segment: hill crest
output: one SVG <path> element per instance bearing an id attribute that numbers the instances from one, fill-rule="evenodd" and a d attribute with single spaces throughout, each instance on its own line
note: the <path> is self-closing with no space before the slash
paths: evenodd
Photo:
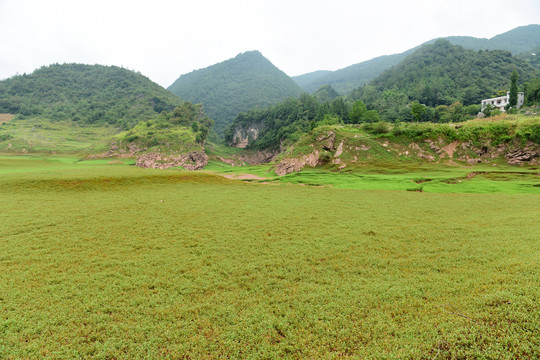
<path id="1" fill-rule="evenodd" d="M 275 66 L 258 51 L 249 51 L 239 54 L 235 57 L 208 67 L 180 76 L 168 89 L 188 101 L 203 104 L 206 112 L 215 122 L 215 128 L 218 133 L 222 133 L 225 128 L 230 124 L 239 113 L 244 112 L 254 107 L 272 105 L 286 98 L 298 96 L 302 93 L 302 89 L 286 74 Z"/>

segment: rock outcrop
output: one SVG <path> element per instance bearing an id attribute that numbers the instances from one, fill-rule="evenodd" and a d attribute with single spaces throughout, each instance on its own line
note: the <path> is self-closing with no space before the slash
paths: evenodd
<path id="1" fill-rule="evenodd" d="M 144 168 L 165 169 L 173 167 L 182 167 L 185 169 L 190 171 L 203 169 L 208 164 L 208 156 L 203 152 L 197 152 L 193 151 L 185 154 L 169 155 L 157 153 L 147 153 L 137 157 L 136 166 Z"/>
<path id="2" fill-rule="evenodd" d="M 524 148 L 515 149 L 506 153 L 505 158 L 509 165 L 521 165 L 525 163 L 535 164 L 539 162 L 540 154 L 540 147 L 536 147 L 530 144 Z"/>
<path id="3" fill-rule="evenodd" d="M 91 155 L 87 158 L 108 158 L 112 157 L 121 158 L 136 158 L 136 166 L 144 168 L 165 169 L 173 167 L 182 167 L 187 170 L 201 170 L 208 164 L 208 157 L 203 150 L 194 150 L 186 152 L 168 154 L 155 151 L 149 153 L 148 149 L 139 147 L 132 143 L 126 144 L 112 143 L 109 150 L 104 153 Z"/>
<path id="4" fill-rule="evenodd" d="M 217 156 L 216 158 L 220 161 L 229 165 L 233 167 L 237 166 L 256 165 L 268 163 L 272 162 L 275 158 L 280 153 L 279 149 L 274 151 L 256 151 L 252 152 L 248 151 L 242 154 L 229 155 L 229 157 Z"/>
<path id="5" fill-rule="evenodd" d="M 276 165 L 275 165 L 274 169 L 277 175 L 280 176 L 288 174 L 288 173 L 297 172 L 304 168 L 307 165 L 313 167 L 319 164 L 320 160 L 319 159 L 320 152 L 316 149 L 314 152 L 308 155 L 304 155 L 299 158 L 288 158 L 283 160 Z"/>
<path id="6" fill-rule="evenodd" d="M 320 143 L 323 149 L 329 151 L 333 151 L 334 149 L 334 145 L 336 137 L 336 135 L 333 131 L 329 131 L 324 135 L 320 136 L 315 140 L 319 143 Z"/>
<path id="7" fill-rule="evenodd" d="M 260 133 L 264 129 L 264 125 L 261 121 L 260 123 L 255 123 L 250 125 L 249 127 L 245 128 L 241 126 L 236 127 L 233 132 L 232 141 L 229 145 L 239 148 L 246 148 L 249 144 L 257 139 Z"/>

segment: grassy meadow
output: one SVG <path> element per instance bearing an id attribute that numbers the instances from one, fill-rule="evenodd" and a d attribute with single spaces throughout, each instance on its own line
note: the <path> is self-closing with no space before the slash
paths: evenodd
<path id="1" fill-rule="evenodd" d="M 232 178 L 240 178 L 244 175 L 254 175 L 252 182 L 267 183 L 296 184 L 312 186 L 325 186 L 340 189 L 413 191 L 437 193 L 496 193 L 519 194 L 540 194 L 540 168 L 536 166 L 520 167 L 502 165 L 497 167 L 484 165 L 466 166 L 448 166 L 436 164 L 392 161 L 385 163 L 378 163 L 355 168 L 338 171 L 325 167 L 312 168 L 308 166 L 299 172 L 295 172 L 282 176 L 277 176 L 270 164 L 265 164 L 253 166 L 233 167 L 220 162 L 211 162 L 205 167 L 205 171 L 228 176 Z"/>
<path id="2" fill-rule="evenodd" d="M 386 190 L 363 190 L 305 186 L 283 183 L 264 184 L 240 182 L 209 173 L 142 169 L 112 160 L 82 161 L 67 157 L 39 158 L 0 156 L 0 359 L 53 359 L 76 358 L 117 359 L 169 358 L 202 359 L 348 358 L 355 359 L 535 359 L 540 357 L 540 241 L 540 193 L 514 190 L 488 194 L 442 191 L 438 193 Z M 493 182 L 497 180 L 475 177 L 469 181 Z"/>

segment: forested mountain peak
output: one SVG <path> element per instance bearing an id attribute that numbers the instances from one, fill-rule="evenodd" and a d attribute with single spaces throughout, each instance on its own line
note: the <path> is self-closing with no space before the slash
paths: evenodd
<path id="1" fill-rule="evenodd" d="M 71 120 L 87 124 L 105 123 L 118 125 L 127 129 L 142 120 L 150 119 L 163 111 L 170 111 L 185 101 L 140 74 L 123 68 L 113 66 L 73 64 L 56 64 L 42 67 L 29 74 L 18 75 L 0 82 L 0 112 L 19 114 L 25 116 L 40 116 L 52 119 Z"/>
<path id="2" fill-rule="evenodd" d="M 302 92 L 301 88 L 287 75 L 276 67 L 258 51 L 250 51 L 239 54 L 233 58 L 217 64 L 180 76 L 168 89 L 172 92 L 193 103 L 203 103 L 206 112 L 215 122 L 216 131 L 220 133 L 233 121 L 237 114 L 248 110 L 255 106 L 266 106 L 274 104 L 288 97 L 299 96 Z"/>

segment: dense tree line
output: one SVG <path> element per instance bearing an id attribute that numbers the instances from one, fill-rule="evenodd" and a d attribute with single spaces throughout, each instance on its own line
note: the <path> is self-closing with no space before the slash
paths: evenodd
<path id="1" fill-rule="evenodd" d="M 30 74 L 19 75 L 0 82 L 0 112 L 16 114 L 27 117 L 40 116 L 55 120 L 71 120 L 84 124 L 111 124 L 127 129 L 141 121 L 152 118 L 163 111 L 171 111 L 185 101 L 171 93 L 142 75 L 129 70 L 113 66 L 70 64 L 55 64 L 37 70 Z"/>
<path id="2" fill-rule="evenodd" d="M 350 105 L 341 96 L 331 101 L 320 103 L 315 96 L 306 93 L 297 98 L 290 98 L 276 105 L 265 108 L 255 108 L 249 111 L 239 114 L 231 125 L 224 132 L 226 141 L 231 142 L 235 129 L 242 127 L 246 128 L 252 124 L 264 123 L 264 127 L 258 138 L 250 147 L 258 149 L 269 148 L 278 148 L 282 142 L 291 142 L 295 141 L 304 133 L 317 126 L 324 124 L 328 124 L 349 123 L 349 117 Z"/>
<path id="3" fill-rule="evenodd" d="M 529 105 L 529 106 L 537 104 L 540 104 L 540 77 L 535 77 L 525 84 L 524 88 L 525 96 L 525 105 Z"/>

